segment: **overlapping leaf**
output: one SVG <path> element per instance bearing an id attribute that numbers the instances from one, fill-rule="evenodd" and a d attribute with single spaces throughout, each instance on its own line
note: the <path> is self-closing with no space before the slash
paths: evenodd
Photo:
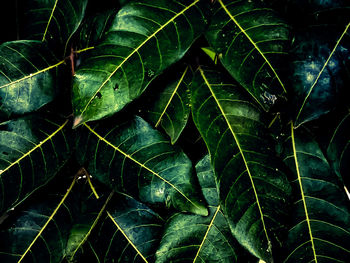
<path id="1" fill-rule="evenodd" d="M 204 262 L 208 263 L 215 262 L 224 262 L 231 263 L 245 260 L 237 254 L 238 248 L 240 247 L 232 235 L 228 224 L 220 208 L 218 194 L 215 182 L 214 173 L 211 168 L 209 155 L 207 155 L 196 165 L 197 174 L 204 196 L 209 206 L 210 213 L 208 217 L 204 217 L 196 215 L 188 215 L 179 213 L 174 215 L 167 221 L 162 239 L 158 250 L 156 254 L 156 263 L 165 262 Z"/>
<path id="2" fill-rule="evenodd" d="M 0 213 L 4 212 L 22 201 L 35 190 L 46 183 L 52 178 L 68 159 L 72 150 L 71 145 L 72 137 L 66 129 L 67 121 L 58 118 L 35 115 L 31 115 L 17 119 L 0 123 Z"/>
<path id="3" fill-rule="evenodd" d="M 219 72 L 199 70 L 192 83 L 192 106 L 193 118 L 197 127 L 206 143 L 211 155 L 211 161 L 214 169 L 219 190 L 221 207 L 228 219 L 232 232 L 239 242 L 244 246 L 254 255 L 268 262 L 272 261 L 274 251 L 278 248 L 285 229 L 285 220 L 290 189 L 289 184 L 283 171 L 283 165 L 274 157 L 273 144 L 266 130 L 263 117 L 258 107 L 247 98 L 238 87 L 231 84 Z"/>
<path id="4" fill-rule="evenodd" d="M 28 0 L 26 1 L 21 1 L 20 6 L 24 11 L 24 15 L 21 19 L 22 24 L 21 37 L 23 39 L 34 39 L 47 42 L 55 51 L 60 51 L 59 55 L 63 55 L 62 51 L 66 51 L 68 42 L 74 33 L 78 28 L 84 16 L 86 7 L 88 0 Z"/>
<path id="5" fill-rule="evenodd" d="M 350 159 L 350 112 L 341 120 L 339 124 L 334 131 L 327 150 L 327 156 L 330 160 L 332 165 L 335 172 L 339 177 L 344 179 L 345 183 L 348 184 L 349 180 L 350 167 L 349 163 Z"/>
<path id="6" fill-rule="evenodd" d="M 150 96 L 152 105 L 147 105 L 147 116 L 151 123 L 157 127 L 161 126 L 169 136 L 173 145 L 176 142 L 186 125 L 190 112 L 190 93 L 189 86 L 193 76 L 191 70 L 187 67 L 182 73 L 180 77 L 174 81 L 172 81 L 160 92 Z"/>
<path id="7" fill-rule="evenodd" d="M 344 65 L 350 54 L 350 50 L 340 44 L 350 27 L 350 22 L 343 32 L 335 37 L 332 33 L 326 31 L 324 26 L 308 28 L 304 33 L 300 32 L 296 42 L 296 46 L 292 53 L 294 57 L 291 66 L 291 84 L 293 92 L 293 98 L 295 110 L 295 125 L 298 126 L 303 123 L 314 120 L 327 113 L 334 108 L 337 102 L 339 92 L 344 86 L 345 78 Z M 327 36 L 333 35 L 330 42 Z"/>
<path id="8" fill-rule="evenodd" d="M 308 133 L 300 129 L 294 130 L 293 123 L 291 126 L 291 135 L 286 142 L 287 146 L 286 153 L 285 162 L 292 170 L 294 174 L 292 181 L 296 195 L 294 204 L 292 225 L 289 231 L 287 243 L 287 255 L 284 262 L 347 262 L 350 256 L 350 215 L 346 200 L 345 192 L 339 186 L 339 182 L 338 178 L 332 171 L 320 148 Z"/>
<path id="9" fill-rule="evenodd" d="M 79 37 L 79 49 L 83 49 L 92 47 L 98 44 L 103 38 L 106 32 L 110 26 L 114 17 L 117 11 L 113 10 L 109 10 L 102 13 L 100 13 L 92 17 L 87 17 L 82 23 L 78 33 Z"/>
<path id="10" fill-rule="evenodd" d="M 57 67 L 65 61 L 58 61 L 47 47 L 38 41 L 21 40 L 3 43 L 0 47 L 0 98 L 1 102 L 0 109 L 1 114 L 7 116 L 14 114 L 24 114 L 38 109 L 53 100 L 58 92 L 57 82 L 58 72 Z"/>
<path id="11" fill-rule="evenodd" d="M 113 192 L 109 191 L 99 191 L 101 188 L 98 189 L 98 195 L 92 193 L 89 183 L 87 183 L 79 188 L 79 196 L 78 201 L 80 205 L 79 206 L 78 211 L 76 215 L 74 215 L 75 220 L 71 228 L 65 252 L 65 257 L 68 262 L 78 262 L 81 260 L 81 256 L 84 255 L 84 249 L 88 246 L 85 244 L 91 245 L 90 240 L 91 235 L 100 221 L 105 216 L 106 208 L 108 204 L 113 196 Z M 85 175 L 78 180 L 82 180 L 85 178 L 82 178 L 90 175 Z"/>
<path id="12" fill-rule="evenodd" d="M 143 202 L 158 203 L 164 203 L 168 206 L 172 206 L 182 211 L 188 211 L 203 215 L 207 215 L 207 210 L 200 201 L 200 195 L 195 181 L 191 162 L 185 154 L 178 148 L 171 145 L 159 132 L 155 130 L 140 117 L 136 117 L 131 120 L 124 122 L 109 121 L 104 127 L 100 125 L 92 126 L 85 124 L 85 133 L 80 137 L 78 147 L 80 156 L 79 159 L 85 160 L 88 164 L 87 168 L 92 175 L 105 184 L 113 187 L 120 191 L 125 191 L 139 197 Z"/>
<path id="13" fill-rule="evenodd" d="M 163 220 L 153 211 L 150 208 L 127 195 L 119 194 L 113 198 L 110 209 L 108 209 L 107 215 L 104 219 L 92 244 L 99 258 L 99 262 L 142 262 L 153 262 L 154 255 L 159 242 L 160 237 L 163 225 Z"/>
<path id="14" fill-rule="evenodd" d="M 179 0 L 144 0 L 142 1 L 134 1 L 124 7 L 118 12 L 104 41 L 88 54 L 83 61 L 75 75 L 73 89 L 73 103 L 75 119 L 75 125 L 92 120 L 97 120 L 110 115 L 120 110 L 143 92 L 152 79 L 158 75 L 166 68 L 181 58 L 193 42 L 205 28 L 204 14 L 206 5 L 203 1 L 195 0 L 191 1 Z"/>
<path id="15" fill-rule="evenodd" d="M 262 5 L 260 1 L 240 1 L 218 0 L 216 9 L 206 36 L 209 42 L 218 54 L 223 65 L 230 73 L 256 100 L 266 111 L 279 100 L 285 96 L 286 89 L 282 80 L 281 69 L 287 66 L 282 64 L 286 62 L 290 39 L 290 28 L 279 16 L 275 11 Z"/>
<path id="16" fill-rule="evenodd" d="M 72 189 L 75 183 L 75 178 L 66 193 L 63 197 L 59 195 L 51 195 L 30 205 L 27 209 L 22 211 L 12 219 L 10 227 L 0 231 L 0 258 L 1 262 L 13 263 L 28 262 L 40 262 L 57 263 L 61 262 L 64 256 L 70 228 L 73 221 L 72 212 L 69 205 L 64 204 Z"/>

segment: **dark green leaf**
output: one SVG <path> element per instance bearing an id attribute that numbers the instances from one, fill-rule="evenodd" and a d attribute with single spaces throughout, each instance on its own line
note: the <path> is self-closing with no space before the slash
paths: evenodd
<path id="1" fill-rule="evenodd" d="M 105 127 L 98 125 L 91 127 L 85 124 L 85 133 L 79 140 L 79 153 L 84 156 L 78 157 L 88 162 L 88 169 L 91 174 L 106 185 L 111 186 L 120 191 L 125 191 L 139 197 L 143 202 L 158 203 L 164 203 L 168 206 L 172 206 L 181 211 L 188 211 L 203 215 L 207 215 L 207 210 L 199 200 L 200 195 L 195 183 L 191 160 L 177 147 L 172 146 L 159 132 L 155 130 L 147 123 L 142 119 L 137 117 L 129 121 L 117 124 L 111 120 Z"/>
<path id="2" fill-rule="evenodd" d="M 209 205 L 209 209 L 210 213 L 208 217 L 204 217 L 196 215 L 188 215 L 179 213 L 174 215 L 167 221 L 162 239 L 158 250 L 156 254 L 157 258 L 156 262 L 179 262 L 183 263 L 188 262 L 204 262 L 208 263 L 215 262 L 225 262 L 230 263 L 237 262 L 237 251 L 238 243 L 232 236 L 229 226 L 219 206 L 219 199 L 215 181 L 214 173 L 211 167 L 208 154 L 196 165 L 197 174 L 204 196 Z"/>
<path id="3" fill-rule="evenodd" d="M 350 164 L 350 113 L 348 113 L 341 121 L 334 131 L 330 142 L 327 151 L 327 156 L 330 160 L 334 170 L 340 179 L 343 177 L 345 182 L 349 182 L 350 167 L 349 162 Z"/>
<path id="4" fill-rule="evenodd" d="M 102 13 L 100 13 L 91 17 L 88 17 L 84 20 L 78 33 L 79 35 L 79 49 L 83 49 L 92 47 L 98 44 L 103 38 L 106 32 L 110 26 L 115 15 L 117 11 L 113 10 L 109 10 Z"/>
<path id="5" fill-rule="evenodd" d="M 57 84 L 58 72 L 57 67 L 65 62 L 63 61 L 58 61 L 47 47 L 38 41 L 22 40 L 20 41 L 7 42 L 0 45 L 0 95 L 1 103 L 0 110 L 2 115 L 8 116 L 12 114 L 22 114 L 34 111 L 53 100 L 58 92 Z"/>
<path id="6" fill-rule="evenodd" d="M 285 161 L 294 173 L 292 180 L 295 192 L 295 198 L 292 225 L 289 231 L 286 249 L 288 253 L 284 262 L 296 262 L 300 263 L 315 262 L 347 262 L 350 257 L 350 216 L 345 193 L 339 186 L 339 182 L 338 178 L 332 171 L 327 161 L 318 145 L 307 132 L 299 129 L 295 131 L 292 123 L 291 128 L 291 135 L 287 141 L 287 147 Z"/>
<path id="7" fill-rule="evenodd" d="M 20 1 L 20 6 L 24 11 L 24 15 L 21 19 L 22 25 L 22 39 L 33 39 L 48 42 L 49 46 L 59 50 L 59 55 L 63 55 L 63 52 L 67 50 L 67 45 L 74 32 L 77 30 L 83 18 L 88 0 L 27 0 L 25 1 Z"/>
<path id="8" fill-rule="evenodd" d="M 79 188 L 80 197 L 79 199 L 80 205 L 78 213 L 75 217 L 74 223 L 71 229 L 65 252 L 65 257 L 68 262 L 79 262 L 81 255 L 84 254 L 84 244 L 89 243 L 89 238 L 92 233 L 102 217 L 104 217 L 105 210 L 113 195 L 113 192 L 108 193 L 108 191 L 99 192 L 99 198 L 97 198 L 92 192 L 89 185 L 86 184 Z M 83 177 L 90 175 L 86 175 L 79 179 L 85 180 Z"/>
<path id="9" fill-rule="evenodd" d="M 73 103 L 75 119 L 74 124 L 76 126 L 86 121 L 97 120 L 110 115 L 120 110 L 127 104 L 139 96 L 147 87 L 149 83 L 165 69 L 183 56 L 194 41 L 204 29 L 205 25 L 203 12 L 201 8 L 205 7 L 204 1 L 194 0 L 190 1 L 180 0 L 145 0 L 132 2 L 121 9 L 116 16 L 108 33 L 102 43 L 86 55 L 76 73 L 73 88 Z"/>
<path id="10" fill-rule="evenodd" d="M 21 202 L 34 191 L 49 181 L 70 157 L 71 150 L 71 141 L 72 137 L 66 129 L 67 121 L 57 118 L 50 117 L 48 118 L 38 115 L 30 115 L 25 117 L 1 123 L 0 126 L 0 213 L 4 212 Z"/>
<path id="11" fill-rule="evenodd" d="M 64 255 L 69 234 L 70 227 L 73 220 L 69 206 L 64 203 L 71 191 L 75 183 L 75 178 L 64 196 L 54 195 L 47 196 L 43 199 L 34 203 L 25 210 L 20 212 L 14 219 L 10 218 L 11 222 L 11 226 L 4 230 L 0 231 L 0 261 L 8 263 L 17 262 L 15 263 L 26 262 L 41 262 L 56 263 L 61 262 Z"/>
<path id="12" fill-rule="evenodd" d="M 206 34 L 208 40 L 218 54 L 223 65 L 230 73 L 256 100 L 266 111 L 279 100 L 284 97 L 286 90 L 282 81 L 279 71 L 286 59 L 290 41 L 290 31 L 289 27 L 278 15 L 274 10 L 265 7 L 258 1 L 240 1 L 218 0 L 217 9 L 216 9 L 209 28 Z"/>
<path id="13" fill-rule="evenodd" d="M 298 126 L 304 123 L 318 118 L 327 113 L 335 107 L 337 100 L 337 94 L 344 84 L 344 65 L 350 54 L 350 50 L 340 45 L 350 26 L 350 22 L 336 41 L 332 38 L 329 42 L 329 35 L 334 35 L 326 31 L 326 27 L 310 28 L 305 32 L 300 34 L 296 41 L 296 46 L 293 52 L 294 58 L 291 67 L 291 83 L 294 94 L 293 98 L 296 118 L 295 125 Z"/>
<path id="14" fill-rule="evenodd" d="M 189 68 L 187 67 L 180 77 L 174 81 L 172 81 L 163 89 L 153 95 L 149 96 L 152 101 L 147 110 L 147 116 L 151 123 L 156 127 L 160 126 L 164 129 L 171 139 L 171 143 L 174 144 L 181 134 L 187 123 L 190 112 L 190 93 L 189 86 L 192 80 L 193 74 Z"/>
<path id="15" fill-rule="evenodd" d="M 220 195 L 220 203 L 223 210 L 228 219 L 232 232 L 239 242 L 248 249 L 251 253 L 267 262 L 271 262 L 274 249 L 278 249 L 285 227 L 286 207 L 290 192 L 290 187 L 283 170 L 283 166 L 274 156 L 273 143 L 267 132 L 262 114 L 258 106 L 249 101 L 239 88 L 231 84 L 219 72 L 199 70 L 192 83 L 192 109 L 194 121 L 209 149 L 211 156 L 211 160 L 215 173 Z"/>
<path id="16" fill-rule="evenodd" d="M 92 243 L 101 261 L 106 262 L 153 262 L 153 258 L 158 245 L 163 225 L 163 220 L 153 211 L 145 205 L 126 195 L 119 194 L 113 198 L 107 213 L 98 231 L 98 235 Z"/>

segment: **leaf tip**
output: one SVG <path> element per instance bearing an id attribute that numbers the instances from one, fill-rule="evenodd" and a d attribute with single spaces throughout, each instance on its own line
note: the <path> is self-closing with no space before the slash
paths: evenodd
<path id="1" fill-rule="evenodd" d="M 74 129 L 78 127 L 83 123 L 83 119 L 82 115 L 81 115 L 74 117 L 73 123 L 73 127 L 72 128 Z"/>

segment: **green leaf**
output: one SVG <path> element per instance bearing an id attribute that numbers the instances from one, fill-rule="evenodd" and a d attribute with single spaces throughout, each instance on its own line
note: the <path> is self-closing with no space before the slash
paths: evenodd
<path id="1" fill-rule="evenodd" d="M 194 0 L 190 1 L 178 0 L 144 0 L 132 2 L 121 9 L 116 16 L 104 41 L 93 50 L 89 52 L 76 72 L 73 87 L 73 103 L 75 119 L 74 124 L 76 126 L 86 121 L 97 120 L 110 115 L 120 110 L 127 104 L 139 96 L 147 88 L 148 84 L 166 68 L 180 59 L 203 30 L 205 26 L 203 10 L 200 9 L 205 7 L 204 1 Z"/>
<path id="2" fill-rule="evenodd" d="M 220 203 L 223 210 L 228 219 L 232 232 L 239 242 L 257 257 L 271 263 L 274 249 L 278 249 L 285 227 L 285 219 L 290 191 L 290 187 L 283 170 L 283 166 L 275 156 L 272 139 L 268 134 L 260 108 L 250 101 L 240 89 L 226 80 L 222 74 L 216 71 L 204 71 L 200 68 L 192 83 L 192 105 L 193 119 L 205 142 L 211 155 L 211 160 L 215 173 L 220 195 Z"/>
<path id="3" fill-rule="evenodd" d="M 169 136 L 171 139 L 171 143 L 174 144 L 178 139 L 186 125 L 190 114 L 190 93 L 189 86 L 192 80 L 193 74 L 189 68 L 187 67 L 182 73 L 180 77 L 174 81 L 172 81 L 165 86 L 161 91 L 149 96 L 152 104 L 146 108 L 147 116 L 151 123 L 155 125 L 155 127 L 161 126 Z"/>
<path id="4" fill-rule="evenodd" d="M 232 235 L 228 224 L 220 208 L 218 192 L 216 186 L 214 174 L 210 164 L 210 159 L 208 155 L 196 164 L 197 175 L 205 198 L 209 205 L 210 212 L 208 217 L 178 213 L 169 218 L 166 224 L 162 239 L 158 250 L 156 253 L 156 263 L 167 262 L 204 262 L 208 263 L 215 262 L 225 262 L 230 263 L 237 262 L 238 257 L 237 252 L 238 244 Z"/>
<path id="5" fill-rule="evenodd" d="M 141 118 L 136 117 L 131 120 L 124 122 L 109 121 L 104 127 L 100 125 L 92 126 L 85 124 L 85 132 L 79 140 L 78 150 L 81 155 L 79 159 L 89 163 L 87 167 L 91 175 L 105 184 L 120 191 L 124 191 L 140 198 L 143 202 L 156 203 L 164 203 L 168 206 L 172 206 L 181 211 L 187 211 L 203 215 L 207 215 L 207 210 L 199 200 L 200 195 L 196 185 L 191 162 L 185 154 L 177 147 L 172 146 L 159 132 L 155 130 Z"/>
<path id="6" fill-rule="evenodd" d="M 331 33 L 327 32 L 325 27 L 313 28 L 309 28 L 307 32 L 301 33 L 297 40 L 296 47 L 293 52 L 294 58 L 291 68 L 291 83 L 294 94 L 294 103 L 296 110 L 295 126 L 297 127 L 306 122 L 314 120 L 327 113 L 335 107 L 337 100 L 337 94 L 344 85 L 344 67 L 345 61 L 350 54 L 350 50 L 340 45 L 350 26 L 350 22 L 335 43 L 329 43 L 329 36 Z"/>
<path id="7" fill-rule="evenodd" d="M 106 208 L 111 199 L 114 193 L 112 192 L 108 194 L 107 191 L 103 191 L 103 194 L 97 199 L 95 195 L 91 191 L 90 187 L 88 188 L 86 183 L 84 186 L 79 188 L 80 197 L 79 200 L 80 204 L 80 208 L 79 212 L 75 217 L 74 223 L 71 229 L 65 252 L 65 257 L 68 262 L 78 262 L 80 258 L 84 253 L 84 246 L 86 243 L 90 244 L 89 237 L 90 239 L 91 234 L 97 226 L 100 220 L 104 216 Z"/>
<path id="8" fill-rule="evenodd" d="M 92 16 L 88 17 L 84 19 L 78 32 L 79 38 L 79 49 L 83 49 L 95 46 L 96 45 L 101 42 L 106 32 L 109 28 L 116 13 L 116 10 L 109 10 L 102 13 Z"/>
<path id="9" fill-rule="evenodd" d="M 25 262 L 41 262 L 56 263 L 60 262 L 63 258 L 68 238 L 70 227 L 73 220 L 69 206 L 64 203 L 71 192 L 76 180 L 75 178 L 64 196 L 53 195 L 47 196 L 44 199 L 32 204 L 25 210 L 20 212 L 11 222 L 11 226 L 0 232 L 0 261 L 10 263 L 14 262 L 19 263 L 25 260 Z"/>
<path id="10" fill-rule="evenodd" d="M 72 150 L 71 145 L 71 135 L 67 132 L 66 128 L 68 121 L 52 116 L 29 115 L 18 119 L 0 123 L 0 214 L 15 206 L 26 198 L 34 191 L 45 184 L 52 179 L 69 158 Z"/>
<path id="11" fill-rule="evenodd" d="M 0 97 L 1 101 L 0 112 L 7 117 L 13 114 L 22 114 L 34 111 L 53 100 L 58 92 L 57 84 L 58 72 L 58 66 L 64 63 L 64 61 L 58 61 L 47 47 L 38 41 L 24 40 L 7 42 L 0 45 Z"/>
<path id="12" fill-rule="evenodd" d="M 70 39 L 79 26 L 84 16 L 86 7 L 88 0 L 28 0 L 19 2 L 20 7 L 24 10 L 24 15 L 21 19 L 22 28 L 21 33 L 21 39 L 33 39 L 47 42 L 54 50 L 58 49 L 60 55 L 67 50 L 67 45 Z"/>
<path id="13" fill-rule="evenodd" d="M 287 144 L 285 163 L 290 167 L 293 172 L 292 182 L 296 193 L 295 196 L 292 225 L 289 231 L 287 243 L 287 247 L 288 255 L 284 262 L 344 262 L 348 261 L 350 254 L 350 217 L 349 210 L 347 206 L 345 193 L 339 186 L 339 180 L 332 171 L 327 161 L 318 145 L 312 138 L 310 134 L 300 129 L 294 130 L 293 124 L 291 124 L 291 135 L 286 142 Z"/>
<path id="14" fill-rule="evenodd" d="M 334 131 L 327 150 L 327 156 L 329 159 L 335 172 L 339 177 L 344 179 L 345 183 L 349 182 L 348 176 L 350 173 L 350 168 L 349 164 L 350 156 L 350 113 L 348 113 L 340 122 Z"/>
<path id="15" fill-rule="evenodd" d="M 143 262 L 153 262 L 153 258 L 157 247 L 163 226 L 163 220 L 153 211 L 150 208 L 127 195 L 119 194 L 113 198 L 107 213 L 108 215 L 105 217 L 92 244 L 102 262 Z"/>
<path id="16" fill-rule="evenodd" d="M 284 98 L 286 90 L 280 75 L 280 69 L 283 68 L 283 63 L 287 58 L 287 52 L 290 42 L 290 31 L 289 27 L 279 16 L 275 11 L 262 5 L 257 1 L 240 1 L 218 0 L 217 8 L 214 13 L 210 26 L 206 34 L 209 43 L 220 56 L 220 60 L 224 66 L 229 72 L 255 99 L 261 105 L 263 109 L 267 110 L 279 100 Z"/>

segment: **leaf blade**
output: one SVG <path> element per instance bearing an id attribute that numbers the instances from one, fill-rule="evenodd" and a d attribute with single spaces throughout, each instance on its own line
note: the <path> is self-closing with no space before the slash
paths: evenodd
<path id="1" fill-rule="evenodd" d="M 220 203 L 227 218 L 232 232 L 242 246 L 247 248 L 253 255 L 266 261 L 272 261 L 272 248 L 279 249 L 281 236 L 286 228 L 284 219 L 287 214 L 287 208 L 290 192 L 290 187 L 285 175 L 283 166 L 275 156 L 269 145 L 273 142 L 269 138 L 261 111 L 256 105 L 247 99 L 245 94 L 240 91 L 217 71 L 199 70 L 192 84 L 192 112 L 194 121 L 204 140 L 211 154 L 211 161 L 214 168 L 220 195 Z M 278 210 L 271 207 L 282 207 Z"/>
<path id="2" fill-rule="evenodd" d="M 202 5 L 199 0 L 183 3 L 179 1 L 151 1 L 145 0 L 141 2 L 132 2 L 124 7 L 118 12 L 106 37 L 87 60 L 83 62 L 75 77 L 73 88 L 73 96 L 74 114 L 79 124 L 86 121 L 95 120 L 112 115 L 136 98 L 145 90 L 150 82 L 166 68 L 181 58 L 188 49 L 194 40 L 204 30 Z M 163 15 L 159 17 L 159 10 L 163 11 Z M 90 86 L 86 85 L 84 81 L 90 81 Z M 125 26 L 130 23 L 134 26 Z"/>

